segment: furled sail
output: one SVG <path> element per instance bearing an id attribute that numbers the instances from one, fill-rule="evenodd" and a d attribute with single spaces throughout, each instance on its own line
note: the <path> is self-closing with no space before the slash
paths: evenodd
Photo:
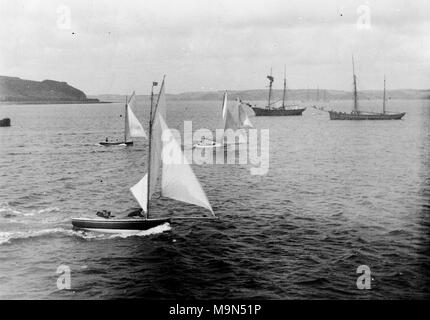
<path id="1" fill-rule="evenodd" d="M 142 137 L 146 138 L 147 137 L 142 125 L 141 124 L 133 112 L 131 108 L 135 106 L 136 102 L 135 94 L 133 92 L 133 94 L 129 101 L 127 105 L 127 111 L 126 116 L 127 114 L 128 135 L 133 138 Z"/>
<path id="2" fill-rule="evenodd" d="M 206 208 L 214 215 L 213 211 L 204 191 L 183 154 L 183 153 L 179 144 L 176 140 L 162 117 L 158 114 L 159 122 L 161 125 L 163 134 L 162 138 L 163 142 L 162 163 L 162 176 L 161 183 L 162 195 L 173 199 L 192 204 Z"/>

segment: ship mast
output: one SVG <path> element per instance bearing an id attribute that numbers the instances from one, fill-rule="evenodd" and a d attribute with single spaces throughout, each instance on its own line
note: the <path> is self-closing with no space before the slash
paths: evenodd
<path id="1" fill-rule="evenodd" d="M 127 128 L 128 130 L 127 125 L 128 112 L 127 108 L 128 98 L 126 95 L 125 104 L 125 114 L 124 118 L 125 122 L 124 133 L 124 143 L 128 142 L 127 141 Z"/>
<path id="2" fill-rule="evenodd" d="M 286 67 L 284 64 L 284 85 L 283 98 L 282 107 L 285 108 L 286 94 Z"/>
<path id="3" fill-rule="evenodd" d="M 386 106 L 386 83 L 385 74 L 384 76 L 384 84 L 383 99 L 383 114 L 385 114 L 386 110 L 385 112 Z"/>
<path id="4" fill-rule="evenodd" d="M 150 106 L 149 129 L 149 138 L 148 159 L 148 166 L 147 187 L 147 202 L 146 219 L 150 218 L 149 217 L 149 213 L 150 207 L 149 203 L 150 199 L 150 182 L 151 162 L 151 154 L 152 134 L 152 128 L 153 108 L 153 92 L 154 88 L 157 84 L 157 82 L 153 82 L 152 85 L 151 89 Z"/>
<path id="5" fill-rule="evenodd" d="M 354 58 L 352 55 L 353 76 L 353 81 L 354 91 L 353 95 L 354 99 L 354 105 L 353 109 L 354 113 L 357 113 L 358 111 L 358 105 L 357 88 L 356 79 L 354 63 Z"/>
<path id="6" fill-rule="evenodd" d="M 269 84 L 269 90 L 268 103 L 268 107 L 270 110 L 271 100 L 272 88 L 272 84 L 274 80 L 273 76 L 272 75 L 272 69 L 271 67 L 271 71 L 269 76 L 266 77 L 268 78 L 270 83 Z"/>

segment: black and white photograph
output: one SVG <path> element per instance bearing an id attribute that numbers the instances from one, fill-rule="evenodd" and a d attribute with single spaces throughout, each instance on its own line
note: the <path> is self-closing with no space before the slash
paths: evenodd
<path id="1" fill-rule="evenodd" d="M 145 300 L 170 301 L 160 314 L 188 319 L 234 315 L 259 316 L 268 310 L 261 301 L 310 300 L 430 300 L 430 1 L 391 0 L 179 0 L 51 0 L 0 0 L 0 300 Z M 203 308 L 182 301 L 214 301 L 223 301 Z"/>

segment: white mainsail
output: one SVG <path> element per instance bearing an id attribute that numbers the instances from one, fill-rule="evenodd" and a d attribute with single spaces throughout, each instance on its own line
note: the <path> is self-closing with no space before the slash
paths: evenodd
<path id="1" fill-rule="evenodd" d="M 135 93 L 134 92 L 128 103 L 127 104 L 127 111 L 126 115 L 127 117 L 128 133 L 129 137 L 135 138 L 139 137 L 143 137 L 145 138 L 147 137 L 142 125 L 141 124 L 135 115 L 132 110 L 132 106 L 134 107 L 136 103 Z"/>
<path id="2" fill-rule="evenodd" d="M 165 122 L 165 115 L 166 109 L 164 80 L 163 81 L 153 115 L 152 122 L 152 129 L 150 145 L 150 160 L 149 183 L 148 182 L 148 173 L 136 184 L 130 188 L 130 190 L 143 210 L 147 213 L 148 207 L 148 201 L 154 192 L 160 174 L 162 175 L 161 182 L 161 189 L 162 195 L 180 201 L 197 205 L 208 209 L 214 214 L 206 195 L 183 154 L 180 146 L 176 140 Z"/>
<path id="3" fill-rule="evenodd" d="M 223 143 L 226 132 L 226 130 L 230 129 L 234 131 L 238 130 L 243 127 L 240 123 L 239 119 L 239 115 L 236 117 L 233 115 L 237 113 L 237 105 L 234 111 L 234 114 L 230 106 L 230 109 L 227 104 L 227 92 L 225 92 L 223 97 L 222 112 L 222 117 L 221 119 L 222 123 L 222 127 L 224 131 L 223 135 L 219 138 L 217 140 L 218 142 Z M 239 132 L 239 135 L 243 136 L 243 132 Z"/>
<path id="4" fill-rule="evenodd" d="M 192 204 L 206 208 L 214 215 L 212 208 L 202 187 L 191 168 L 184 155 L 179 144 L 174 137 L 161 115 L 158 115 L 163 130 L 162 175 L 161 183 L 162 195 L 173 199 Z"/>
<path id="5" fill-rule="evenodd" d="M 224 128 L 224 132 L 222 140 L 225 145 L 228 140 L 229 140 L 227 136 L 228 135 L 233 133 L 239 138 L 239 142 L 247 141 L 244 133 L 241 129 L 241 127 L 237 120 L 229 109 L 227 109 L 226 114 L 225 124 Z M 232 142 L 230 141 L 230 143 L 234 143 Z"/>
<path id="6" fill-rule="evenodd" d="M 238 124 L 231 111 L 227 109 L 226 114 L 225 121 L 224 130 L 228 130 L 229 129 L 234 130 L 234 131 L 239 129 L 240 127 L 240 125 Z"/>

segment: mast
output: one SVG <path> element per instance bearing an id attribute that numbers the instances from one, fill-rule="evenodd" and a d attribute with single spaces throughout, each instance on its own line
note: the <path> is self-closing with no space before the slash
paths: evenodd
<path id="1" fill-rule="evenodd" d="M 383 99 L 383 114 L 385 114 L 386 110 L 385 112 L 386 106 L 386 83 L 385 74 L 384 76 L 384 84 Z"/>
<path id="2" fill-rule="evenodd" d="M 286 94 L 286 67 L 284 64 L 284 85 L 283 98 L 282 107 L 285 108 Z"/>
<path id="3" fill-rule="evenodd" d="M 272 75 L 272 69 L 271 67 L 271 71 L 269 76 L 266 77 L 268 78 L 270 83 L 269 84 L 269 89 L 268 104 L 268 108 L 270 109 L 272 88 L 272 84 L 274 80 L 273 76 Z"/>
<path id="4" fill-rule="evenodd" d="M 124 143 L 128 142 L 127 141 L 127 121 L 128 113 L 127 106 L 128 98 L 126 95 L 125 108 L 125 114 L 124 118 L 125 122 L 124 133 Z"/>
<path id="5" fill-rule="evenodd" d="M 147 202 L 146 219 L 150 218 L 149 217 L 149 213 L 150 207 L 149 203 L 150 199 L 150 181 L 151 161 L 151 154 L 152 134 L 152 124 L 153 104 L 153 90 L 157 83 L 153 81 L 151 89 L 150 103 L 150 107 L 149 128 L 149 135 L 148 160 L 148 164 L 147 185 Z"/>
<path id="6" fill-rule="evenodd" d="M 354 63 L 354 58 L 352 55 L 353 76 L 353 82 L 354 92 L 353 94 L 354 102 L 353 110 L 356 114 L 358 111 L 358 105 L 357 88 L 356 79 Z"/>

